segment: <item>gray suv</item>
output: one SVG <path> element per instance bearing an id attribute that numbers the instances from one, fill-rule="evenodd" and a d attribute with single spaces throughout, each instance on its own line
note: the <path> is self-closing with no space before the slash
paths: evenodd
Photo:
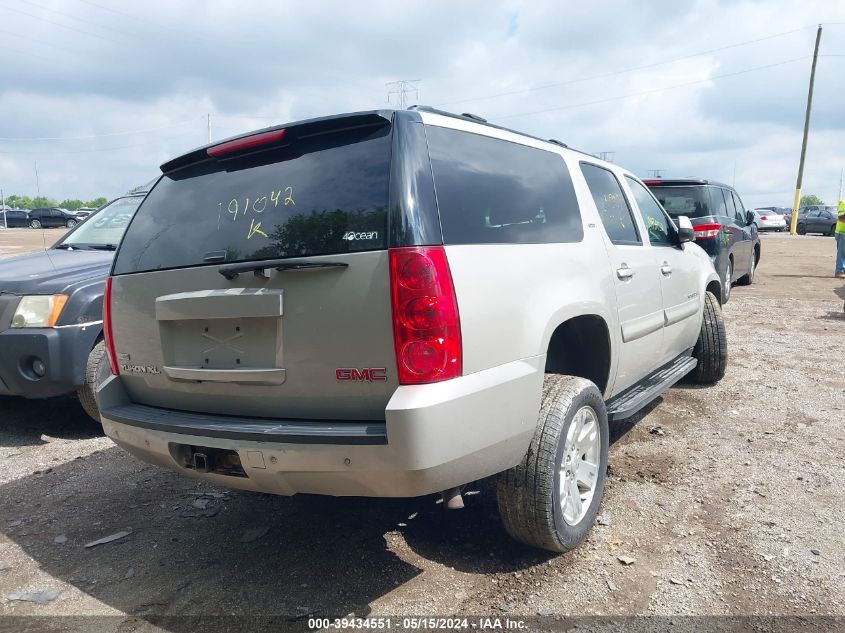
<path id="1" fill-rule="evenodd" d="M 201 148 L 163 164 L 161 177 L 137 212 L 117 252 L 104 303 L 106 346 L 113 371 L 96 392 L 106 434 L 140 459 L 221 485 L 285 495 L 300 493 L 389 497 L 442 494 L 447 508 L 461 507 L 463 486 L 494 475 L 503 525 L 517 540 L 555 552 L 573 548 L 585 537 L 596 515 L 604 487 L 608 455 L 608 422 L 629 417 L 683 377 L 710 384 L 724 376 L 727 356 L 719 278 L 685 217 L 674 223 L 639 179 L 629 171 L 551 142 L 490 125 L 477 117 L 418 108 L 346 114 L 275 127 Z"/>

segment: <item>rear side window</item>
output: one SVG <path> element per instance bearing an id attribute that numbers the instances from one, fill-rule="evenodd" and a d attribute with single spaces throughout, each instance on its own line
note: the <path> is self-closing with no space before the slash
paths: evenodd
<path id="1" fill-rule="evenodd" d="M 480 135 L 428 125 L 426 129 L 444 242 L 448 244 L 530 243 L 577 242 L 583 239 L 583 225 L 571 178 L 563 158 L 555 153 Z"/>
<path id="2" fill-rule="evenodd" d="M 581 169 L 607 234 L 613 244 L 622 245 L 640 245 L 641 241 L 629 206 L 618 181 L 611 171 L 588 163 L 581 163 Z"/>
<path id="3" fill-rule="evenodd" d="M 729 217 L 736 218 L 737 214 L 736 209 L 733 198 L 730 191 L 723 189 L 722 190 L 726 203 L 726 215 Z"/>
<path id="4" fill-rule="evenodd" d="M 728 215 L 728 213 L 724 197 L 721 188 L 711 187 L 709 189 L 712 202 L 712 215 L 724 216 Z"/>
<path id="5" fill-rule="evenodd" d="M 386 248 L 388 192 L 390 157 L 390 127 L 386 125 L 305 137 L 285 147 L 225 161 L 208 160 L 164 176 L 146 198 L 127 231 L 115 261 L 114 274 L 119 274 L 215 263 L 345 253 Z"/>

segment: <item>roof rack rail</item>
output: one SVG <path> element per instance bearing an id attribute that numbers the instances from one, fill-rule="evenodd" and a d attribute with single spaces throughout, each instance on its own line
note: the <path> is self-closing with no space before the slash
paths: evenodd
<path id="1" fill-rule="evenodd" d="M 491 123 L 482 117 L 469 113 L 459 114 L 438 109 L 430 106 L 420 105 L 412 105 L 406 109 L 432 113 L 458 119 L 466 120 L 485 125 L 497 129 L 513 133 L 544 142 L 550 142 L 562 147 L 587 155 L 588 153 L 571 147 L 562 142 L 555 139 L 546 139 L 542 138 L 516 130 Z"/>

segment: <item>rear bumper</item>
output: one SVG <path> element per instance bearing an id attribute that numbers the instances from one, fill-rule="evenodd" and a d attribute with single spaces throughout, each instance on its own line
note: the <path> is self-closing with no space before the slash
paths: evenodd
<path id="1" fill-rule="evenodd" d="M 39 329 L 9 329 L 0 333 L 0 395 L 21 396 L 27 398 L 46 398 L 73 392 L 83 384 L 88 356 L 102 329 L 101 323 Z M 32 372 L 32 363 L 36 358 L 45 364 L 46 372 L 42 378 Z"/>
<path id="2" fill-rule="evenodd" d="M 342 496 L 409 497 L 438 492 L 506 470 L 521 461 L 533 436 L 541 395 L 545 356 L 536 356 L 437 384 L 399 387 L 387 405 L 384 422 L 273 421 L 187 414 L 131 404 L 118 377 L 112 377 L 102 384 L 97 393 L 105 434 L 139 459 L 226 486 L 284 495 L 303 493 Z M 177 458 L 184 446 L 237 451 L 246 477 L 197 472 Z"/>

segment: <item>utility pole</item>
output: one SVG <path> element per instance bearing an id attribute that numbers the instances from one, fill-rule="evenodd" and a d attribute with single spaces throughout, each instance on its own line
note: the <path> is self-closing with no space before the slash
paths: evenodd
<path id="1" fill-rule="evenodd" d="M 601 151 L 594 154 L 593 155 L 601 160 L 609 162 L 613 162 L 615 157 L 615 151 Z"/>
<path id="2" fill-rule="evenodd" d="M 792 214 L 791 219 L 790 234 L 795 235 L 796 233 L 802 183 L 810 120 L 815 74 L 816 70 L 819 47 L 822 30 L 822 25 L 820 24 L 817 31 L 810 78 L 806 110 L 802 144 L 797 181 Z"/>
<path id="3" fill-rule="evenodd" d="M 650 176 L 654 178 L 660 178 L 662 177 L 662 173 L 665 169 L 651 169 L 653 170 L 648 170 L 649 177 Z"/>
<path id="4" fill-rule="evenodd" d="M 207 115 L 207 141 L 210 145 L 211 137 L 211 115 L 209 112 Z"/>
<path id="5" fill-rule="evenodd" d="M 37 195 L 40 196 L 40 189 L 38 172 L 37 165 L 37 160 L 35 160 L 34 163 L 35 176 L 36 180 Z"/>
<path id="6" fill-rule="evenodd" d="M 841 171 L 840 175 L 839 190 L 838 200 L 843 200 L 843 176 L 845 176 L 845 169 L 844 167 Z"/>
<path id="7" fill-rule="evenodd" d="M 395 96 L 394 100 L 400 109 L 405 109 L 408 104 L 407 95 L 413 93 L 415 101 L 419 101 L 419 91 L 417 85 L 421 80 L 417 79 L 413 80 L 400 80 L 384 84 L 388 89 L 387 102 L 392 104 L 391 96 Z"/>

